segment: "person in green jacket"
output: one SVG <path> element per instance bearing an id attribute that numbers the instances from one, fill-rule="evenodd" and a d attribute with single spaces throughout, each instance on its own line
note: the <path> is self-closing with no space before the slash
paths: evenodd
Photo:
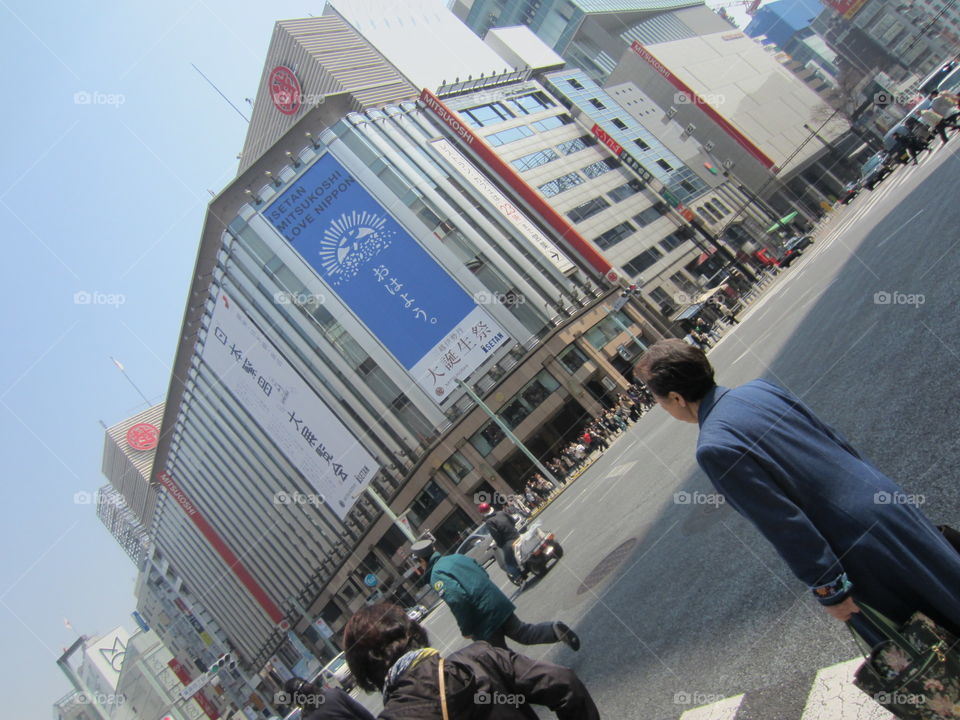
<path id="1" fill-rule="evenodd" d="M 514 605 L 473 558 L 459 554 L 441 556 L 430 540 L 421 540 L 412 545 L 411 552 L 415 556 L 433 588 L 449 607 L 462 634 L 469 639 L 488 642 L 492 645 L 506 649 L 505 638 L 509 638 L 520 644 L 527 645 L 563 642 L 576 652 L 580 646 L 580 640 L 574 631 L 561 621 L 544 622 L 533 624 L 524 622 L 516 616 Z"/>

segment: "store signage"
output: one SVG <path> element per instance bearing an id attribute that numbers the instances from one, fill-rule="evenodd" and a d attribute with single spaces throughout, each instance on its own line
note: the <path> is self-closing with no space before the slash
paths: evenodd
<path id="1" fill-rule="evenodd" d="M 159 429 L 154 425 L 147 423 L 139 423 L 130 427 L 126 434 L 126 440 L 129 446 L 135 450 L 140 451 L 146 451 L 156 449 L 159 437 Z"/>
<path id="2" fill-rule="evenodd" d="M 285 66 L 277 66 L 271 71 L 268 81 L 268 86 L 271 98 L 276 108 L 285 115 L 294 115 L 300 109 L 302 100 L 301 86 L 293 71 Z"/>

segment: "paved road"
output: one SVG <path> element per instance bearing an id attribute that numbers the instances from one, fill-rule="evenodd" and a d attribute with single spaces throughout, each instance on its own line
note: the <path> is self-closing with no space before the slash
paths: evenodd
<path id="1" fill-rule="evenodd" d="M 655 720 L 722 718 L 783 720 L 885 717 L 863 705 L 840 700 L 849 664 L 820 673 L 819 691 L 809 694 L 818 671 L 856 657 L 856 649 L 843 627 L 824 614 L 756 530 L 726 506 L 677 502 L 712 490 L 693 458 L 697 427 L 676 422 L 657 408 L 636 424 L 541 516 L 562 541 L 567 555 L 546 578 L 517 597 L 518 615 L 529 620 L 564 619 L 580 633 L 584 646 L 578 654 L 563 646 L 534 646 L 526 653 L 574 667 L 594 695 L 604 717 Z M 960 222 L 958 140 L 916 167 L 902 168 L 876 189 L 838 210 L 820 230 L 819 239 L 711 351 L 720 384 L 736 385 L 761 375 L 792 389 L 909 492 L 925 495 L 927 513 L 937 521 L 960 525 L 957 476 L 960 465 L 960 308 L 957 301 L 960 272 Z M 463 645 L 446 608 L 439 608 L 425 623 L 437 647 L 452 649 Z M 491 575 L 507 589 L 506 578 L 494 567 Z"/>

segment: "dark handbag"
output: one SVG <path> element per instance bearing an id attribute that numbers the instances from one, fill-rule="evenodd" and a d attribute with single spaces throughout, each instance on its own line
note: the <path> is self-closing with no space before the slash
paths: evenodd
<path id="1" fill-rule="evenodd" d="M 937 528 L 943 536 L 956 551 L 960 553 L 960 532 L 953 528 L 947 525 L 939 525 Z"/>
<path id="2" fill-rule="evenodd" d="M 898 628 L 890 619 L 859 602 L 860 613 L 885 639 L 871 649 L 865 661 L 855 673 L 854 684 L 878 703 L 899 718 L 910 720 L 946 720 L 957 717 L 960 706 L 960 657 L 954 647 L 958 641 L 953 635 L 920 612 L 914 613 L 904 625 Z"/>

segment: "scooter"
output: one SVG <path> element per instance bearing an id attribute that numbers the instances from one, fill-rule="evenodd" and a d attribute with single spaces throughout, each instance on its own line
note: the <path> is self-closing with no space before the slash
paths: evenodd
<path id="1" fill-rule="evenodd" d="M 543 577 L 550 568 L 554 564 L 562 558 L 564 552 L 554 533 L 543 531 L 540 521 L 535 521 L 513 544 L 510 549 L 514 554 L 514 559 L 521 572 L 516 576 L 507 571 L 503 558 L 503 551 L 498 548 L 495 552 L 497 563 L 507 574 L 512 583 L 521 587 L 531 575 L 538 578 Z"/>

